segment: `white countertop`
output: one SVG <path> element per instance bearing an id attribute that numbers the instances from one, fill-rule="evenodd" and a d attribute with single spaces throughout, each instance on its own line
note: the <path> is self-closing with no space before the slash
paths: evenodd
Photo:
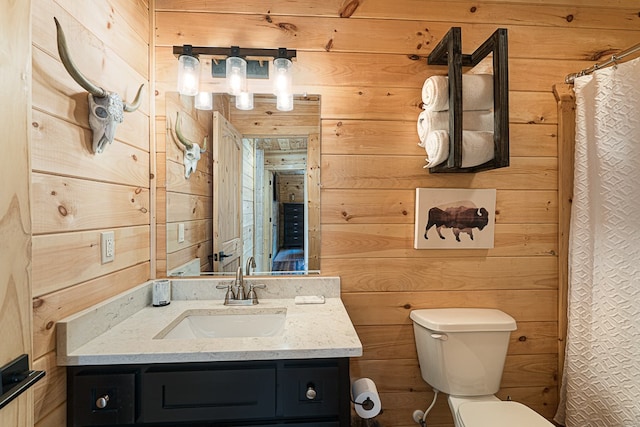
<path id="1" fill-rule="evenodd" d="M 259 304 L 252 306 L 223 306 L 223 291 L 215 288 L 218 283 L 228 283 L 230 279 L 172 279 L 172 302 L 167 306 L 154 308 L 151 304 L 151 281 L 60 321 L 57 325 L 58 350 L 57 361 L 59 365 L 87 365 L 257 360 L 348 357 L 362 356 L 362 346 L 339 296 L 339 278 L 316 277 L 251 279 L 250 282 L 267 284 L 267 290 L 258 289 Z M 181 339 L 161 339 L 155 338 L 187 310 L 269 310 L 275 308 L 286 309 L 286 319 L 282 335 L 267 337 L 201 338 Z M 324 295 L 325 304 L 294 304 L 295 295 Z"/>

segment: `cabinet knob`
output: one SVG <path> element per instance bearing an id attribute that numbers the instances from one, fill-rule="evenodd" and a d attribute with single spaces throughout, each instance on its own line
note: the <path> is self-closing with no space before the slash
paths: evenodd
<path id="1" fill-rule="evenodd" d="M 109 401 L 109 395 L 105 395 L 98 398 L 95 403 L 97 408 L 102 409 L 104 409 L 107 405 Z"/>
<path id="2" fill-rule="evenodd" d="M 316 398 L 317 394 L 317 393 L 315 390 L 313 385 L 308 385 L 308 388 L 306 392 L 306 398 L 310 400 L 314 400 Z"/>

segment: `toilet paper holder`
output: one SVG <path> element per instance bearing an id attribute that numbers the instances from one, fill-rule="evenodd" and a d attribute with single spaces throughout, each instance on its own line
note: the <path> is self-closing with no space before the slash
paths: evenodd
<path id="1" fill-rule="evenodd" d="M 357 402 L 353 400 L 350 401 L 354 404 L 362 406 L 363 409 L 368 411 L 372 410 L 375 405 L 376 404 L 372 401 L 370 397 L 368 397 L 362 402 Z"/>
<path id="2" fill-rule="evenodd" d="M 356 414 L 362 418 L 367 419 L 373 418 L 381 412 L 381 402 L 374 382 L 368 378 L 361 378 L 353 382 L 352 387 L 352 398 L 351 400 L 355 407 Z"/>

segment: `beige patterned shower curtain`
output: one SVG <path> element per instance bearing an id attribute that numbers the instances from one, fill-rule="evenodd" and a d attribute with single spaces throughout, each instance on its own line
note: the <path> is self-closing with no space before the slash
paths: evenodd
<path id="1" fill-rule="evenodd" d="M 560 405 L 555 420 L 569 427 L 625 427 L 640 426 L 640 58 L 575 79 L 574 85 L 576 97 L 576 133 L 574 187 L 569 244 L 569 273 L 567 341 Z"/>

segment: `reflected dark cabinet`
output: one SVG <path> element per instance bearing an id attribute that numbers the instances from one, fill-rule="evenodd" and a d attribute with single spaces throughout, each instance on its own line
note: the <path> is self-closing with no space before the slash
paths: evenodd
<path id="1" fill-rule="evenodd" d="M 283 206 L 283 248 L 302 248 L 304 244 L 304 203 L 285 203 Z"/>
<path id="2" fill-rule="evenodd" d="M 92 366 L 74 366 L 67 369 L 68 382 L 67 427 L 100 426 L 157 426 L 228 427 L 232 426 L 343 427 L 349 426 L 350 408 L 349 358 L 319 359 L 264 361 Z"/>

